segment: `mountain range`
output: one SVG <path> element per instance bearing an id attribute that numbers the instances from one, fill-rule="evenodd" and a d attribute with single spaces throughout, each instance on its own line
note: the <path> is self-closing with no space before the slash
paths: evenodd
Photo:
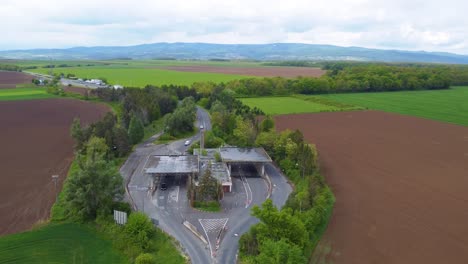
<path id="1" fill-rule="evenodd" d="M 328 45 L 290 43 L 254 44 L 220 44 L 198 43 L 154 43 L 131 46 L 112 46 L 78 47 L 63 49 L 40 49 L 0 51 L 0 57 L 6 59 L 38 59 L 51 60 L 108 59 L 124 58 L 135 59 L 153 59 L 160 58 L 183 59 L 198 59 L 202 60 L 213 59 L 274 61 L 281 60 L 316 60 L 320 61 L 328 60 L 370 61 L 393 62 L 451 63 L 456 64 L 468 64 L 468 56 L 451 53 L 438 52 L 392 50 L 373 49 L 357 47 L 344 47 Z"/>

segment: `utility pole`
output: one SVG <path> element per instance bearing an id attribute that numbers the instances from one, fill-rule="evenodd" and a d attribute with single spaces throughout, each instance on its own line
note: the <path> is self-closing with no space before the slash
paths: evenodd
<path id="1" fill-rule="evenodd" d="M 58 201 L 58 197 L 57 184 L 59 176 L 60 175 L 52 175 L 52 179 L 54 183 L 55 188 L 54 186 L 54 188 L 56 196 L 56 202 Z"/>

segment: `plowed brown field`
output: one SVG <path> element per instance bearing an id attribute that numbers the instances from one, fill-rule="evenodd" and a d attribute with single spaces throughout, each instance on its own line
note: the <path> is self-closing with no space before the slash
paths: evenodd
<path id="1" fill-rule="evenodd" d="M 5 88 L 15 88 L 17 84 L 20 84 L 31 83 L 33 76 L 31 75 L 20 72 L 6 71 L 0 71 L 0 89 Z"/>
<path id="2" fill-rule="evenodd" d="M 60 177 L 58 186 L 60 190 L 69 167 L 73 158 L 73 142 L 70 135 L 70 126 L 74 117 L 79 117 L 84 124 L 96 121 L 110 110 L 105 105 L 69 99 L 47 99 L 43 100 L 13 101 L 0 102 L 0 120 L 1 124 L 0 137 L 0 236 L 30 229 L 34 223 L 48 218 L 55 196 L 54 186 L 51 176 L 57 173 Z"/>
<path id="3" fill-rule="evenodd" d="M 300 76 L 307 77 L 320 77 L 327 72 L 319 68 L 303 67 L 221 67 L 198 65 L 192 66 L 178 66 L 164 67 L 167 69 L 176 71 L 189 72 L 201 72 L 218 73 L 229 74 L 244 75 L 253 76 L 274 77 L 278 76 L 283 77 L 292 78 Z"/>
<path id="4" fill-rule="evenodd" d="M 308 140 L 316 144 L 320 154 L 320 160 L 323 172 L 336 197 L 336 202 L 331 221 L 312 262 L 341 263 L 468 263 L 468 128 L 419 118 L 375 111 L 343 112 L 312 114 L 288 115 L 275 117 L 278 130 L 291 129 L 300 129 Z"/>

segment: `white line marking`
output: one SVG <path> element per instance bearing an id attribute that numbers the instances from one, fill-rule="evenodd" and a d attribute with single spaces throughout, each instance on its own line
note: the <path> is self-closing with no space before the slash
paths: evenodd
<path id="1" fill-rule="evenodd" d="M 211 244 L 209 238 L 205 229 L 201 221 L 203 219 L 199 219 L 200 225 L 202 226 L 202 230 L 203 229 L 209 244 L 210 251 L 210 255 L 212 259 L 213 258 L 213 254 Z"/>

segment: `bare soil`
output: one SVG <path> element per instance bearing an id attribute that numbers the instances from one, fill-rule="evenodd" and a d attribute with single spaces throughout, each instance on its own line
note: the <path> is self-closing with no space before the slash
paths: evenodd
<path id="1" fill-rule="evenodd" d="M 111 110 L 105 105 L 70 99 L 46 99 L 44 100 L 10 101 L 0 102 L 0 117 L 2 128 L 0 132 L 0 160 L 1 164 L 0 181 L 0 236 L 30 229 L 36 222 L 46 220 L 49 216 L 51 207 L 55 199 L 55 189 L 51 176 L 55 174 L 59 175 L 58 190 L 61 191 L 62 184 L 73 158 L 73 141 L 70 135 L 70 127 L 73 119 L 79 116 L 84 125 L 99 120 L 104 114 Z"/>
<path id="2" fill-rule="evenodd" d="M 31 82 L 34 77 L 31 75 L 20 72 L 8 71 L 0 71 L 0 89 L 10 88 L 14 88 L 19 84 L 27 84 L 27 83 L 31 84 Z"/>
<path id="3" fill-rule="evenodd" d="M 177 71 L 188 72 L 202 72 L 217 73 L 228 74 L 245 75 L 252 76 L 275 77 L 279 76 L 281 77 L 292 78 L 300 76 L 307 77 L 320 77 L 327 72 L 319 68 L 303 67 L 238 67 L 221 67 L 201 65 L 194 65 L 192 66 L 177 66 L 165 67 L 165 69 Z"/>
<path id="4" fill-rule="evenodd" d="M 68 86 L 64 86 L 63 88 L 65 92 L 69 92 L 79 94 L 83 96 L 85 96 L 89 89 L 82 87 Z"/>
<path id="5" fill-rule="evenodd" d="M 312 114 L 286 115 L 275 117 L 278 130 L 293 129 L 300 129 L 308 141 L 316 144 L 319 151 L 322 170 L 336 197 L 336 203 L 330 224 L 313 257 L 312 263 L 409 263 L 468 263 L 468 128 L 419 118 L 375 111 L 343 112 Z"/>

